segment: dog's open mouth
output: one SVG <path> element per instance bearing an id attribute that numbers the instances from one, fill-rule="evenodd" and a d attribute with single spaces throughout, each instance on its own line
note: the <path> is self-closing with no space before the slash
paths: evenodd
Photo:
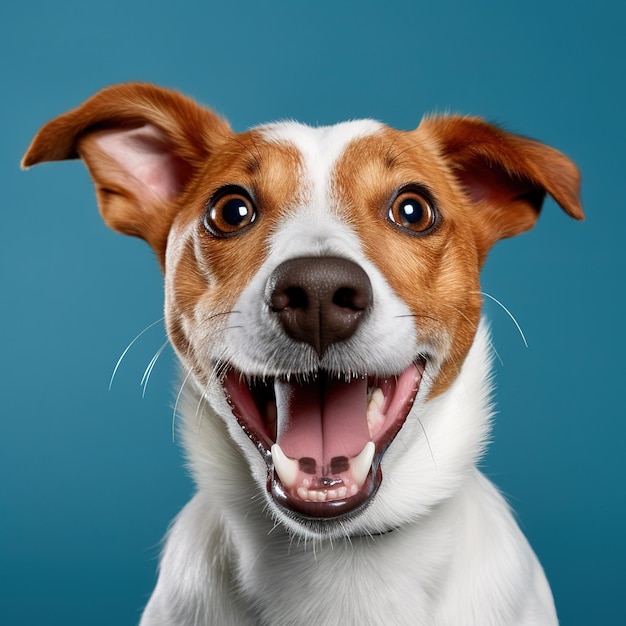
<path id="1" fill-rule="evenodd" d="M 402 427 L 418 393 L 426 362 L 421 359 L 394 377 L 361 376 L 342 379 L 321 371 L 314 377 L 249 379 L 236 370 L 228 370 L 223 381 L 227 399 L 240 425 L 262 454 L 268 467 L 268 490 L 277 504 L 298 515 L 320 519 L 330 519 L 350 514 L 368 502 L 378 489 L 382 480 L 380 465 L 383 455 Z"/>

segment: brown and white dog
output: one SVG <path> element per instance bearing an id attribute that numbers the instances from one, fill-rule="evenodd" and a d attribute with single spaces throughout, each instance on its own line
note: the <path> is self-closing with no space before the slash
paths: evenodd
<path id="1" fill-rule="evenodd" d="M 366 119 L 318 129 L 290 122 L 267 125 L 236 135 L 222 118 L 179 94 L 147 84 L 124 84 L 108 88 L 40 129 L 22 164 L 81 157 L 92 174 L 103 219 L 113 229 L 145 239 L 156 252 L 165 276 L 165 309 L 168 333 L 183 366 L 183 438 L 198 492 L 171 527 L 162 559 L 158 583 L 141 621 L 143 625 L 343 625 L 350 624 L 525 626 L 557 624 L 553 601 L 543 571 L 501 496 L 475 467 L 490 428 L 490 345 L 481 310 L 479 272 L 493 244 L 533 227 L 547 192 L 571 217 L 582 219 L 577 168 L 558 151 L 470 117 L 426 117 L 415 131 L 403 132 Z"/>

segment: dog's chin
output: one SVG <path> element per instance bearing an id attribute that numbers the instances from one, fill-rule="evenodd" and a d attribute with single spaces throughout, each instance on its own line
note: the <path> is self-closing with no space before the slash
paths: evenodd
<path id="1" fill-rule="evenodd" d="M 387 449 L 401 430 L 418 394 L 426 364 L 425 358 L 419 358 L 395 376 L 380 376 L 372 374 L 353 375 L 337 375 L 321 370 L 313 374 L 270 377 L 247 376 L 234 368 L 227 368 L 222 382 L 227 400 L 239 425 L 260 453 L 267 467 L 267 493 L 271 506 L 288 527 L 316 536 L 332 536 L 349 526 L 372 502 L 383 480 L 381 462 Z"/>
<path id="2" fill-rule="evenodd" d="M 315 516 L 311 516 L 279 504 L 274 493 L 269 490 L 267 494 L 268 510 L 276 523 L 280 523 L 292 536 L 308 539 L 321 540 L 381 535 L 395 529 L 380 522 L 376 523 L 364 514 L 374 500 L 374 494 L 368 497 L 360 504 L 350 503 L 351 507 L 349 511 L 341 513 L 335 510 L 336 516 L 318 516 L 321 511 L 319 507 L 314 510 Z M 325 509 L 326 513 L 332 509 Z M 342 502 L 338 507 L 344 506 Z"/>

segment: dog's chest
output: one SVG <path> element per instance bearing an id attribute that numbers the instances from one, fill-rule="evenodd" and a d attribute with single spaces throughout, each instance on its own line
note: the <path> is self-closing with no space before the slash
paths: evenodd
<path id="1" fill-rule="evenodd" d="M 320 624 L 342 626 L 349 624 L 361 624 L 434 625 L 437 608 L 437 599 L 442 589 L 442 576 L 448 556 L 440 530 L 411 538 L 409 548 L 405 531 L 391 531 L 386 534 L 369 537 L 359 537 L 321 545 L 305 544 L 295 538 L 292 544 L 267 545 L 251 567 L 245 572 L 242 586 L 252 603 L 257 606 L 261 624 Z M 419 563 L 413 556 L 420 553 Z"/>

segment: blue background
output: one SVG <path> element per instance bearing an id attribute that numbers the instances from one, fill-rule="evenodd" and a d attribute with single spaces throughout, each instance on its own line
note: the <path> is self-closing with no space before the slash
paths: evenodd
<path id="1" fill-rule="evenodd" d="M 4 625 L 119 625 L 135 623 L 154 583 L 160 541 L 169 522 L 193 491 L 171 433 L 176 371 L 170 347 L 160 357 L 143 398 L 140 382 L 147 364 L 165 340 L 161 323 L 148 330 L 130 349 L 109 392 L 109 378 L 120 354 L 137 333 L 162 315 L 162 287 L 158 267 L 146 244 L 109 232 L 99 219 L 91 184 L 82 163 L 46 164 L 23 174 L 17 162 L 40 125 L 110 83 L 139 79 L 177 88 L 218 109 L 238 130 L 285 116 L 318 125 L 367 115 L 401 128 L 414 128 L 423 113 L 434 111 L 479 114 L 560 148 L 578 163 L 584 175 L 585 223 L 571 221 L 550 200 L 535 231 L 496 246 L 483 273 L 483 288 L 514 312 L 528 339 L 528 349 L 504 311 L 486 302 L 501 363 L 496 364 L 498 414 L 492 446 L 483 466 L 509 498 L 550 579 L 563 625 L 625 624 L 625 472 L 626 413 L 624 409 L 625 297 L 624 211 L 625 7 L 623 2 L 534 1 L 326 2 L 203 2 L 34 0 L 2 3 L 0 10 L 0 56 L 2 67 L 0 178 L 3 202 L 0 235 L 0 318 L 2 333 L 0 368 L 0 623 Z"/>

